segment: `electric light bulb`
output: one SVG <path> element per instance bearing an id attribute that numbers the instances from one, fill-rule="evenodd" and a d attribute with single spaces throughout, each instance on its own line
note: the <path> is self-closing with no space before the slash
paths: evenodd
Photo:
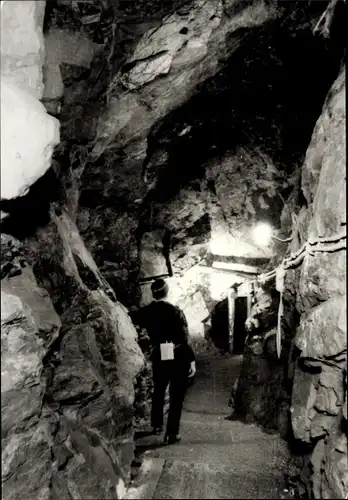
<path id="1" fill-rule="evenodd" d="M 272 228 L 269 224 L 265 223 L 258 223 L 254 228 L 252 232 L 253 239 L 256 244 L 260 246 L 265 246 L 269 245 L 270 242 L 272 237 Z"/>

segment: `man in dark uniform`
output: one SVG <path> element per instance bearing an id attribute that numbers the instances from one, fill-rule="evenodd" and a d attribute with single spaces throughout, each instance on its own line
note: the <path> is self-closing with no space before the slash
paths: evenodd
<path id="1" fill-rule="evenodd" d="M 163 279 L 158 279 L 151 284 L 151 289 L 154 300 L 148 305 L 138 310 L 129 313 L 134 323 L 147 330 L 152 348 L 151 360 L 153 369 L 153 382 L 154 386 L 152 400 L 151 422 L 154 434 L 161 434 L 163 426 L 163 412 L 166 390 L 169 383 L 170 399 L 165 441 L 168 445 L 180 441 L 179 431 L 182 409 L 189 378 L 194 376 L 196 370 L 195 363 L 195 356 L 189 342 L 188 325 L 184 314 L 180 308 L 171 304 L 165 300 L 168 294 L 168 286 Z"/>

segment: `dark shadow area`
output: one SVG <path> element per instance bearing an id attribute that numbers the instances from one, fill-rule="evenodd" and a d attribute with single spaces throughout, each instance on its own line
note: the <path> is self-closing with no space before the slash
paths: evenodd
<path id="1" fill-rule="evenodd" d="M 1 232 L 9 234 L 20 240 L 34 235 L 38 228 L 46 226 L 50 220 L 49 212 L 51 203 L 59 199 L 60 184 L 54 171 L 51 167 L 43 176 L 32 185 L 29 191 L 25 196 L 11 200 L 0 200 L 1 210 L 10 214 L 1 223 Z"/>
<path id="2" fill-rule="evenodd" d="M 227 353 L 229 349 L 229 335 L 228 312 L 228 302 L 226 298 L 215 306 L 211 314 L 211 328 L 209 332 L 209 335 L 215 347 L 222 350 Z"/>
<path id="3" fill-rule="evenodd" d="M 245 328 L 245 322 L 247 318 L 247 297 L 237 297 L 235 300 L 235 314 L 234 321 L 233 344 L 233 354 L 242 354 L 244 351 L 245 341 L 247 336 L 247 332 Z"/>
<path id="4" fill-rule="evenodd" d="M 136 440 L 144 438 L 144 437 L 148 437 L 154 435 L 152 431 L 136 431 L 134 435 L 134 439 Z"/>
<path id="5" fill-rule="evenodd" d="M 333 33 L 330 39 L 314 35 L 308 21 L 315 11 L 320 16 L 326 5 L 307 5 L 302 8 L 296 7 L 282 18 L 247 32 L 240 46 L 231 56 L 221 71 L 197 87 L 195 96 L 183 106 L 169 114 L 154 126 L 148 138 L 148 149 L 144 167 L 158 179 L 152 197 L 160 203 L 172 198 L 181 188 L 193 180 L 203 178 L 205 171 L 204 165 L 211 158 L 220 157 L 227 152 L 233 153 L 237 147 L 258 148 L 271 157 L 276 166 L 287 173 L 291 173 L 298 162 L 303 160 L 316 121 L 319 116 L 327 93 L 338 73 L 344 53 L 343 24 L 338 13 L 332 28 Z M 168 159 L 163 165 L 163 157 Z"/>
<path id="6" fill-rule="evenodd" d="M 226 353 L 230 351 L 229 338 L 228 302 L 227 298 L 215 305 L 211 315 L 211 321 L 212 325 L 209 334 L 210 337 L 216 347 Z M 233 339 L 232 354 L 242 354 L 244 350 L 245 341 L 247 334 L 245 327 L 245 322 L 247 318 L 247 297 L 236 297 L 235 302 L 234 324 Z"/>

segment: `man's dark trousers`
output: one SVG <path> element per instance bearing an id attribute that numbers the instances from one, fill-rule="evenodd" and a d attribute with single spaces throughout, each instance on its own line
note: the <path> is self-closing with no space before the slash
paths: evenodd
<path id="1" fill-rule="evenodd" d="M 167 424 L 166 435 L 171 436 L 176 436 L 179 432 L 180 422 L 184 398 L 188 385 L 188 377 L 190 364 L 181 360 L 168 360 L 166 361 L 156 361 L 152 363 L 153 373 L 153 380 L 154 386 L 153 390 L 152 403 L 151 423 L 154 428 L 159 428 L 163 426 L 163 412 L 166 390 L 169 383 L 169 410 Z"/>

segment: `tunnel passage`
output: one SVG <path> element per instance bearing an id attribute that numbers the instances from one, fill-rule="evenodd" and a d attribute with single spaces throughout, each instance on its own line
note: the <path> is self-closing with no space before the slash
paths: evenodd
<path id="1" fill-rule="evenodd" d="M 214 308 L 211 315 L 211 328 L 208 334 L 215 346 L 225 352 L 230 352 L 230 354 L 242 354 L 244 350 L 244 346 L 247 333 L 245 327 L 245 322 L 247 318 L 247 297 L 238 297 L 235 299 L 234 316 L 233 328 L 230 332 L 229 319 L 229 311 L 228 300 L 225 299 L 218 303 Z"/>
<path id="2" fill-rule="evenodd" d="M 300 212 L 301 245 L 314 227 L 322 234 L 334 234 L 341 219 L 344 180 L 341 131 L 343 79 L 336 80 L 343 51 L 331 38 L 313 34 L 313 28 L 329 2 L 234 1 L 230 3 L 251 6 L 251 15 L 259 18 L 260 6 L 290 5 L 287 16 L 268 15 L 255 29 L 247 22 L 236 33 L 234 12 L 215 29 L 228 54 L 215 47 L 213 38 L 203 45 L 210 59 L 219 62 L 214 72 L 199 74 L 196 49 L 189 54 L 184 43 L 167 73 L 156 74 L 156 79 L 132 92 L 124 91 L 115 74 L 124 62 L 123 72 L 134 70 L 130 54 L 144 32 L 151 54 L 158 48 L 151 45 L 152 27 L 146 23 L 135 27 L 119 7 L 130 2 L 71 2 L 52 0 L 62 8 L 51 13 L 64 39 L 70 41 L 70 31 L 87 31 L 97 48 L 90 68 L 61 62 L 64 97 L 59 115 L 67 162 L 60 161 L 59 184 L 64 187 L 55 204 L 64 214 L 72 205 L 71 223 L 59 228 L 46 217 L 55 193 L 54 179 L 28 194 L 30 200 L 1 200 L 5 212 L 11 214 L 3 227 L 23 240 L 36 280 L 25 281 L 28 274 L 19 262 L 15 275 L 5 277 L 5 299 L 18 308 L 14 323 L 8 322 L 9 344 L 3 351 L 10 372 L 15 366 L 28 384 L 23 395 L 14 384 L 8 388 L 3 418 L 5 423 L 4 484 L 12 498 L 39 498 L 48 494 L 55 498 L 120 498 L 128 474 L 133 447 L 133 383 L 143 364 L 135 332 L 122 305 L 133 306 L 137 302 L 136 285 L 139 275 L 136 231 L 139 221 L 139 205 L 146 189 L 141 183 L 142 155 L 148 139 L 149 169 L 159 181 L 151 203 L 159 206 L 154 224 L 164 221 L 174 232 L 170 256 L 174 271 L 190 267 L 195 258 L 183 259 L 194 248 L 199 259 L 202 246 L 221 229 L 219 206 L 224 204 L 225 230 L 236 221 L 240 226 L 267 214 L 274 225 L 283 223 L 280 211 Z M 329 498 L 346 498 L 339 481 L 346 453 L 336 449 L 345 438 L 329 429 L 347 417 L 342 380 L 347 375 L 342 360 L 346 353 L 346 340 L 341 340 L 344 252 L 318 254 L 304 263 L 300 283 L 294 279 L 283 303 L 291 318 L 295 296 L 303 328 L 299 333 L 310 354 L 309 362 L 321 366 L 320 380 L 303 364 L 293 365 L 287 392 L 282 385 L 288 366 L 250 350 L 243 388 L 246 413 L 252 410 L 256 421 L 271 416 L 276 430 L 282 407 L 288 419 L 292 404 L 293 431 L 299 439 L 312 442 L 316 472 L 309 480 Z M 227 380 L 225 368 L 239 356 L 220 356 L 216 366 L 204 366 L 199 381 L 205 389 L 187 402 L 200 410 L 201 421 L 187 411 L 181 456 L 193 458 L 187 472 L 199 478 L 202 470 L 194 469 L 205 450 L 211 462 L 225 449 L 220 475 L 230 488 L 222 498 L 239 497 L 230 465 L 240 458 L 240 483 L 245 484 L 244 470 L 260 492 L 257 469 L 265 476 L 265 467 L 282 462 L 266 455 L 270 438 L 246 426 L 238 439 L 239 421 L 231 434 L 230 422 L 220 425 L 238 366 Z M 24 316 L 16 296 L 24 287 L 30 303 L 38 284 L 46 289 L 52 302 L 46 309 L 54 328 L 45 315 L 34 336 L 29 317 L 18 327 L 18 318 Z M 93 147 L 98 120 L 110 128 L 104 157 L 93 163 L 76 156 L 76 145 L 88 154 Z M 73 256 L 76 244 L 84 256 L 90 250 L 91 271 L 97 266 L 116 292 L 118 303 L 108 301 L 105 288 L 99 289 L 90 272 Z M 222 304 L 213 322 L 224 350 L 228 333 L 228 310 Z M 288 179 L 294 170 L 308 180 L 304 204 Z M 20 39 L 31 61 L 33 54 L 21 37 L 32 24 L 24 15 L 24 31 L 17 33 L 18 22 L 8 23 L 11 41 Z M 236 301 L 235 348 L 242 344 L 243 305 Z M 154 9 L 171 2 L 132 2 L 144 19 L 145 3 Z M 210 313 L 212 297 L 200 289 L 191 305 L 206 301 Z M 199 17 L 197 6 L 229 3 L 211 0 L 190 5 L 193 20 Z M 78 22 L 75 27 L 68 24 L 65 9 L 72 10 Z M 196 233 L 197 221 L 209 221 L 208 231 Z M 59 335 L 59 352 L 52 352 L 51 336 Z M 174 25 L 175 33 L 185 36 L 192 28 Z M 320 346 L 316 334 L 329 318 Z M 210 159 L 216 168 L 208 179 L 206 164 Z M 200 491 L 198 481 L 189 492 L 194 499 Z M 255 447 L 245 453 L 250 435 L 254 436 Z M 148 132 L 158 118 L 164 119 L 148 138 Z M 37 301 L 30 309 L 33 317 L 43 304 Z M 116 7 L 114 12 L 97 12 L 108 4 Z M 122 20 L 129 23 L 127 41 L 122 30 Z M 181 466 L 176 475 L 189 486 Z M 212 408 L 221 420 L 205 416 Z M 53 377 L 45 382 L 46 362 Z M 18 2 L 22 7 L 45 2 Z M 2 8 L 12 8 L 13 2 L 1 2 Z M 121 110 L 113 109 L 114 102 L 125 104 Z M 265 179 L 266 172 L 275 167 L 275 174 Z M 106 118 L 101 108 L 111 105 Z M 40 338 L 33 352 L 30 342 Z M 209 474 L 202 488 L 210 487 Z M 175 74 L 179 85 L 170 85 Z M 168 34 L 168 18 L 162 24 Z M 17 253 L 14 243 L 9 258 Z M 181 88 L 183 100 L 175 99 Z M 165 121 L 167 129 L 156 132 Z M 321 362 L 329 358 L 334 367 Z M 178 204 L 167 202 L 178 196 Z M 281 227 L 286 235 L 290 224 Z M 46 103 L 49 110 L 58 103 Z M 177 480 L 172 489 L 178 495 Z M 314 196 L 320 201 L 311 207 Z M 31 236 L 39 226 L 39 236 Z M 261 437 L 266 448 L 260 450 Z M 40 198 L 41 208 L 34 205 Z M 30 341 L 24 341 L 23 330 Z M 45 47 L 41 36 L 42 55 Z"/>
<path id="3" fill-rule="evenodd" d="M 228 352 L 229 346 L 229 334 L 228 311 L 228 302 L 226 298 L 215 306 L 211 314 L 211 327 L 209 335 L 213 342 L 216 347 L 225 351 Z"/>
<path id="4" fill-rule="evenodd" d="M 244 347 L 247 334 L 245 327 L 245 322 L 247 318 L 247 297 L 237 297 L 235 300 L 234 326 L 233 331 L 233 354 L 242 354 L 244 350 Z"/>

